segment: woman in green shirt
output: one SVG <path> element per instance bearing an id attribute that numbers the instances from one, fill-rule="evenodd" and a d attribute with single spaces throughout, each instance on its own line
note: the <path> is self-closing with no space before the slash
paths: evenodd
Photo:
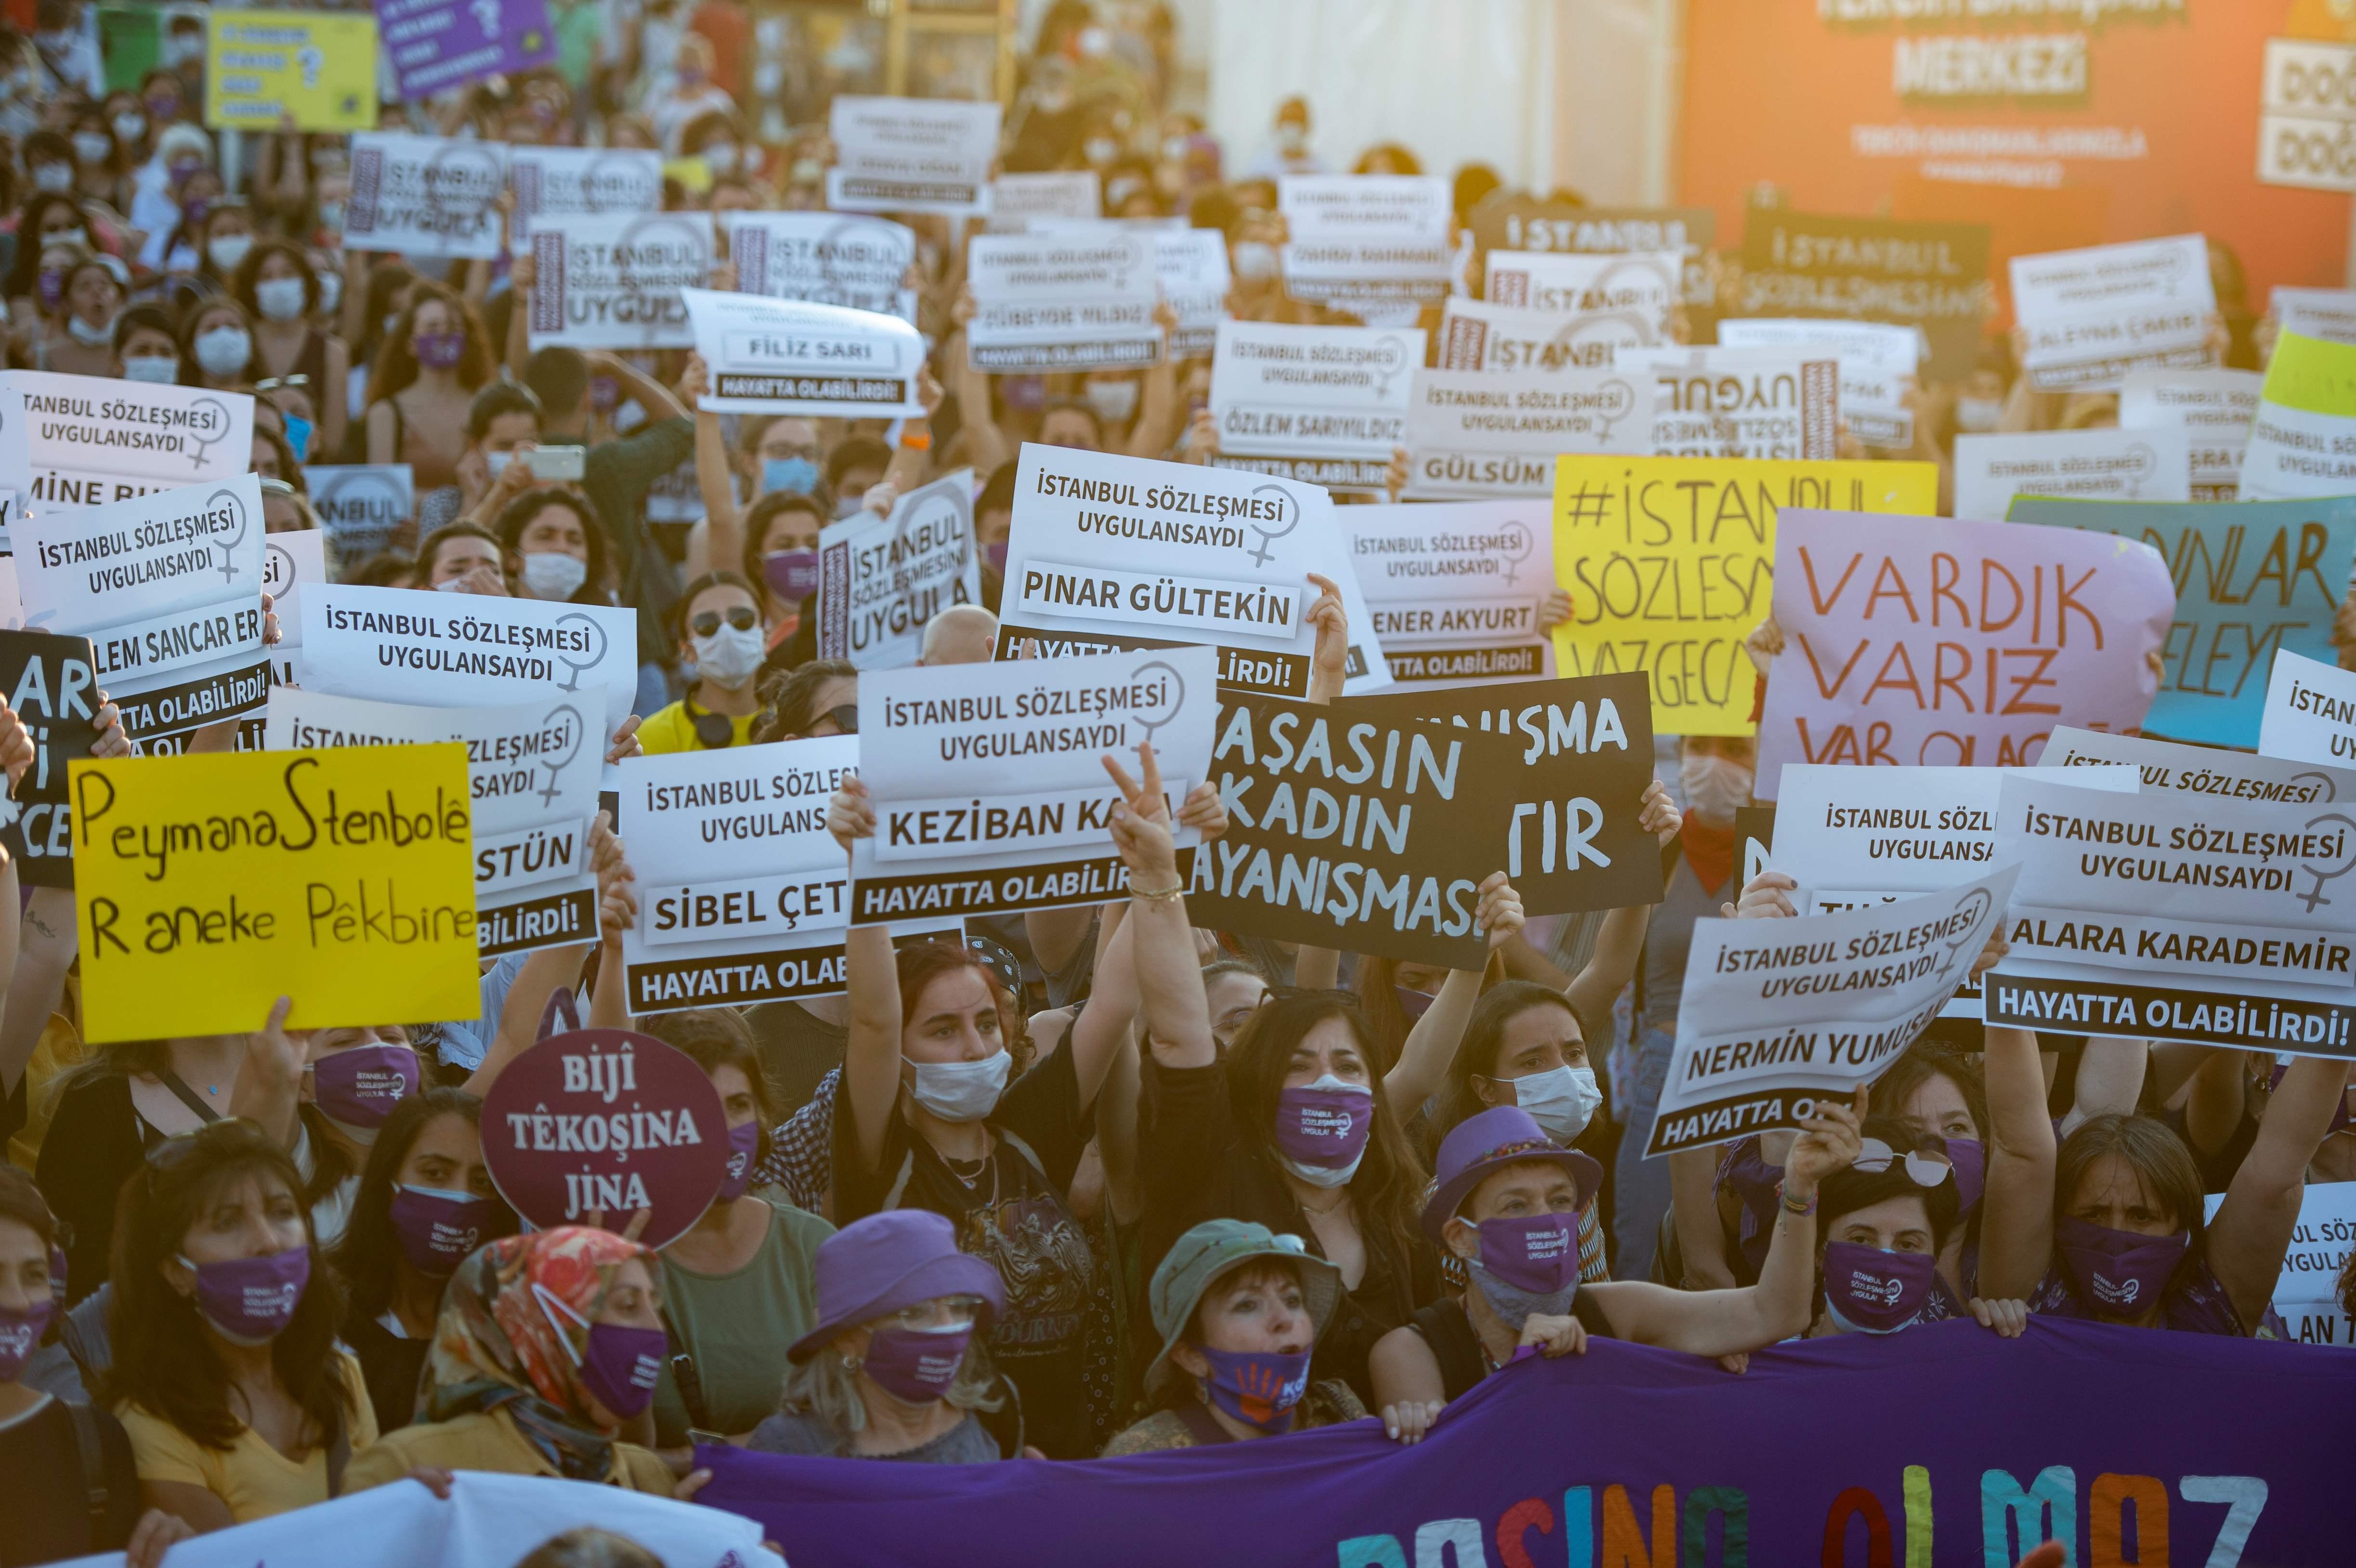
<path id="1" fill-rule="evenodd" d="M 775 1195 L 750 1192 L 752 1174 L 766 1153 L 766 1129 L 779 1125 L 755 1043 L 739 1013 L 727 1009 L 694 1009 L 656 1016 L 640 1026 L 693 1058 L 710 1075 L 723 1101 L 731 1148 L 728 1176 L 713 1203 L 689 1232 L 662 1251 L 662 1300 L 671 1344 L 654 1406 L 658 1445 L 669 1450 L 687 1446 L 698 1434 L 739 1439 L 776 1410 L 788 1365 L 787 1349 L 816 1323 L 813 1253 L 833 1226 Z"/>

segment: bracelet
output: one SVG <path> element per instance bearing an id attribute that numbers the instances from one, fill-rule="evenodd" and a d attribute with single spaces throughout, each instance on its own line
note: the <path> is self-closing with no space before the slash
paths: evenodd
<path id="1" fill-rule="evenodd" d="M 1164 890 L 1146 891 L 1132 887 L 1130 896 L 1134 899 L 1160 901 L 1180 898 L 1186 890 L 1182 882 Z"/>
<path id="2" fill-rule="evenodd" d="M 916 421 L 912 421 L 904 428 L 898 443 L 902 449 L 912 451 L 929 451 L 932 445 L 932 436 L 928 427 L 918 429 Z"/>
<path id="3" fill-rule="evenodd" d="M 1782 1207 L 1784 1211 L 1799 1217 L 1811 1217 L 1817 1211 L 1818 1197 L 1813 1194 L 1804 1201 L 1795 1201 L 1784 1189 L 1780 1181 L 1777 1189 Z"/>

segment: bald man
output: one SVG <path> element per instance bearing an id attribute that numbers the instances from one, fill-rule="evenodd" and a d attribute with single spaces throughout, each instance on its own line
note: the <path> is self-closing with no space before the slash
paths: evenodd
<path id="1" fill-rule="evenodd" d="M 999 624 L 997 616 L 980 605 L 969 603 L 952 606 L 937 613 L 926 625 L 918 665 L 927 667 L 991 662 Z"/>

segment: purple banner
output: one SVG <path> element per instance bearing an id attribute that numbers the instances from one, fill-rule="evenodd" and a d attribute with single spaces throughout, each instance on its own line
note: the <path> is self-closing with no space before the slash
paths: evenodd
<path id="1" fill-rule="evenodd" d="M 547 0 L 374 0 L 382 39 L 395 69 L 398 91 L 403 101 L 413 101 L 449 88 L 552 62 L 557 52 Z"/>
<path id="2" fill-rule="evenodd" d="M 2070 1564 L 2233 1568 L 2350 1560 L 2344 1444 L 2356 1395 L 2356 1358 L 2331 1349 L 2036 1318 L 2023 1339 L 2007 1341 L 1968 1321 L 1772 1348 L 1734 1376 L 1708 1360 L 1596 1339 L 1582 1357 L 1516 1364 L 1450 1409 L 1420 1446 L 1397 1447 L 1371 1420 L 1288 1438 L 1087 1463 L 941 1467 L 775 1456 L 704 1447 L 696 1459 L 717 1472 L 698 1500 L 755 1518 L 796 1568 L 954 1563 L 964 1568 L 1117 1562 L 1125 1568 L 1244 1563 L 1316 1568 L 1743 1568 L 1819 1563 L 1829 1568 L 2008 1568 L 2047 1535 L 2071 1542 Z"/>

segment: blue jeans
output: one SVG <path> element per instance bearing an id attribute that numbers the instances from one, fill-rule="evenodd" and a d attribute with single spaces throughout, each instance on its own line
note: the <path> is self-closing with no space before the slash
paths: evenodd
<path id="1" fill-rule="evenodd" d="M 1671 1205 L 1671 1184 L 1667 1158 L 1644 1158 L 1669 1067 L 1675 1029 L 1649 1024 L 1640 1026 L 1635 1038 L 1635 1083 L 1614 1165 L 1614 1278 L 1638 1281 L 1648 1278 L 1662 1220 Z"/>

